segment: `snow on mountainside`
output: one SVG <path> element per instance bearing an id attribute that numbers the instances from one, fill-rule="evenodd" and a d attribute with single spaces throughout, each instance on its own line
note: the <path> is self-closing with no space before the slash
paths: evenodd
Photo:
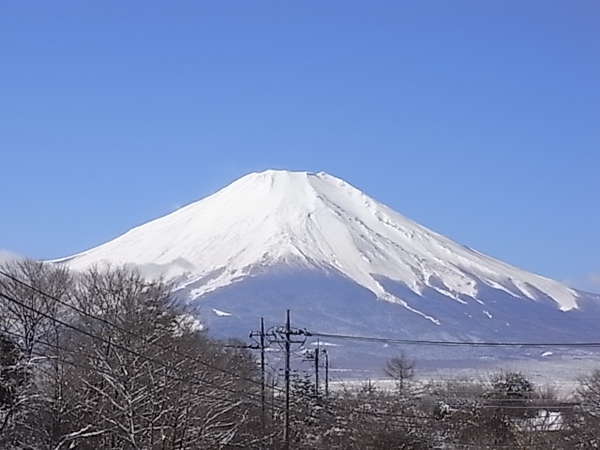
<path id="1" fill-rule="evenodd" d="M 151 275 L 163 274 L 178 280 L 179 288 L 187 291 L 190 300 L 201 301 L 210 294 L 278 266 L 340 274 L 371 292 L 379 299 L 402 307 L 438 326 L 445 318 L 433 308 L 425 310 L 393 289 L 387 289 L 387 279 L 406 287 L 412 299 L 433 292 L 458 305 L 474 301 L 480 304 L 485 316 L 491 318 L 485 293 L 501 291 L 511 297 L 565 311 L 576 310 L 582 294 L 558 282 L 524 271 L 461 245 L 410 220 L 366 195 L 346 182 L 329 174 L 269 170 L 244 176 L 217 193 L 134 229 L 107 243 L 82 253 L 58 261 L 78 270 L 100 263 L 135 264 Z"/>

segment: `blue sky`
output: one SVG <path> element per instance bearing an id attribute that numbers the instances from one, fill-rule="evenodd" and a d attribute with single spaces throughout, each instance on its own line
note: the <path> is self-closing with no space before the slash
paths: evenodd
<path id="1" fill-rule="evenodd" d="M 27 2 L 6 0 L 0 6 L 0 190 L 1 194 L 0 247 L 36 258 L 64 256 L 104 242 L 134 226 L 215 191 L 245 173 L 270 168 L 331 172 L 408 216 L 459 241 L 524 268 L 591 289 L 600 290 L 600 147 L 600 4 L 596 1 L 483 2 L 479 1 L 370 2 L 340 1 L 233 1 L 229 2 L 87 1 Z"/>

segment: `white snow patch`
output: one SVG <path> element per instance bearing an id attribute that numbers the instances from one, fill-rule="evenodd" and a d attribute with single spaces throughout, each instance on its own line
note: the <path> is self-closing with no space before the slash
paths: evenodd
<path id="1" fill-rule="evenodd" d="M 220 317 L 227 317 L 232 316 L 232 314 L 215 308 L 212 308 L 213 313 L 217 316 Z"/>
<path id="2" fill-rule="evenodd" d="M 328 346 L 333 347 L 337 347 L 341 345 L 337 344 L 336 344 L 323 341 L 318 341 L 320 342 L 311 342 L 310 345 L 315 346 L 322 346 L 326 347 Z"/>
<path id="3" fill-rule="evenodd" d="M 177 336 L 181 336 L 185 332 L 198 332 L 204 330 L 204 326 L 201 321 L 197 318 L 189 314 L 179 314 L 175 319 L 177 323 L 177 328 L 174 333 Z"/>

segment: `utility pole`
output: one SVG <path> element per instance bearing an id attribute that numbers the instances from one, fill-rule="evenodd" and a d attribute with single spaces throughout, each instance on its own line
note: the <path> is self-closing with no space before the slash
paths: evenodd
<path id="1" fill-rule="evenodd" d="M 315 398 L 318 402 L 319 396 L 319 354 L 320 350 L 318 340 L 317 343 L 317 347 L 315 350 L 314 356 L 315 370 Z"/>
<path id="2" fill-rule="evenodd" d="M 328 353 L 326 349 L 324 349 L 323 352 L 325 359 L 325 397 L 328 398 L 329 392 L 329 362 Z"/>
<path id="3" fill-rule="evenodd" d="M 308 357 L 309 360 L 313 358 L 315 359 L 315 366 L 316 388 L 316 395 L 318 398 L 319 374 L 318 375 L 319 368 L 319 358 L 318 354 L 320 351 L 324 355 L 325 361 L 325 396 L 328 397 L 329 393 L 329 358 L 328 353 L 326 349 L 320 349 L 319 341 L 317 339 L 317 348 L 313 354 L 309 354 Z M 308 330 L 305 329 L 300 332 L 306 336 L 313 336 Z"/>
<path id="4" fill-rule="evenodd" d="M 265 318 L 261 317 L 260 322 L 260 340 L 261 366 L 261 416 L 263 432 L 264 433 L 266 427 L 265 410 L 265 372 L 265 338 L 264 323 L 264 319 Z"/>
<path id="5" fill-rule="evenodd" d="M 283 434 L 284 440 L 284 449 L 289 450 L 290 444 L 290 374 L 291 370 L 290 363 L 291 344 L 304 344 L 306 339 L 305 337 L 301 340 L 291 340 L 292 336 L 306 335 L 306 331 L 294 328 L 291 327 L 290 311 L 289 308 L 286 312 L 286 320 L 285 325 L 276 327 L 274 333 L 268 333 L 268 339 L 274 339 L 270 342 L 276 342 L 283 345 L 285 353 L 285 366 L 284 370 L 285 382 L 285 409 Z M 278 338 L 274 336 L 276 334 Z"/>
<path id="6" fill-rule="evenodd" d="M 271 385 L 271 421 L 274 422 L 275 420 L 275 394 L 276 380 L 276 376 L 274 375 L 272 376 Z"/>
<path id="7" fill-rule="evenodd" d="M 265 335 L 268 339 L 270 343 L 277 343 L 283 346 L 285 354 L 285 366 L 284 370 L 285 384 L 285 409 L 283 434 L 284 442 L 284 449 L 289 450 L 290 444 L 290 375 L 291 369 L 290 365 L 291 347 L 292 344 L 305 344 L 307 331 L 291 327 L 290 310 L 286 310 L 286 321 L 284 326 L 276 326 L 273 331 L 269 331 Z M 292 340 L 291 336 L 305 336 L 300 340 Z"/>
<path id="8" fill-rule="evenodd" d="M 290 314 L 290 310 L 288 309 L 286 314 L 285 337 L 285 408 L 284 438 L 286 450 L 289 450 L 290 438 L 289 434 L 290 426 L 289 420 L 290 394 L 290 352 L 291 338 L 290 340 L 291 333 Z"/>
<path id="9" fill-rule="evenodd" d="M 320 369 L 323 364 L 325 368 L 325 396 L 328 397 L 329 393 L 329 359 L 328 354 L 326 349 L 320 349 L 320 344 L 317 340 L 317 348 L 314 350 L 306 353 L 306 357 L 305 361 L 314 361 L 315 381 L 315 398 L 319 400 L 320 380 Z M 323 356 L 324 358 L 324 365 L 323 362 Z"/>

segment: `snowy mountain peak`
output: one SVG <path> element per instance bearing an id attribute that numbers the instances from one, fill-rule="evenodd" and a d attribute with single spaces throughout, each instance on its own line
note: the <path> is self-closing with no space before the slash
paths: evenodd
<path id="1" fill-rule="evenodd" d="M 435 291 L 453 302 L 464 303 L 467 298 L 483 303 L 482 289 L 500 290 L 524 301 L 542 302 L 564 310 L 576 309 L 579 293 L 557 282 L 516 268 L 456 243 L 411 221 L 342 180 L 326 173 L 294 172 L 279 169 L 246 175 L 214 194 L 165 216 L 140 226 L 105 244 L 61 261 L 78 270 L 101 262 L 138 265 L 150 275 L 164 274 L 178 279 L 181 287 L 194 286 L 191 297 L 199 299 L 210 293 L 280 265 L 340 274 L 372 292 L 378 299 L 397 304 L 436 324 L 444 320 L 386 289 L 386 279 L 401 284 L 418 296 L 425 291 Z"/>

